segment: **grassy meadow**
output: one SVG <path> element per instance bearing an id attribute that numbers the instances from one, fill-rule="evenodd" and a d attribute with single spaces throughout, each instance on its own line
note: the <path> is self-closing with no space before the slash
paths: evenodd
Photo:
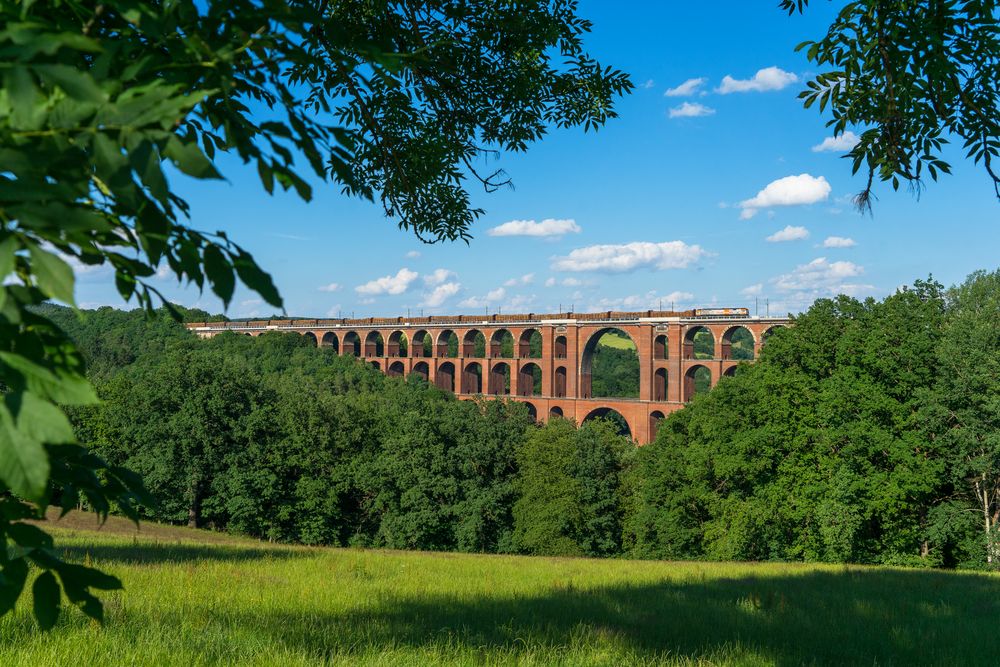
<path id="1" fill-rule="evenodd" d="M 125 591 L 104 595 L 107 619 L 103 628 L 70 609 L 51 633 L 37 632 L 24 600 L 16 613 L 0 619 L 0 665 L 102 665 L 317 664 L 406 665 L 447 664 L 616 665 L 680 664 L 789 665 L 793 664 L 940 665 L 997 664 L 997 620 L 1000 616 L 1000 577 L 977 574 L 812 565 L 625 561 L 466 555 L 271 546 L 198 531 L 144 524 L 139 535 L 115 520 L 102 532 L 79 529 L 79 519 L 71 527 L 53 529 L 60 547 L 73 557 L 105 568 L 123 579 Z"/>

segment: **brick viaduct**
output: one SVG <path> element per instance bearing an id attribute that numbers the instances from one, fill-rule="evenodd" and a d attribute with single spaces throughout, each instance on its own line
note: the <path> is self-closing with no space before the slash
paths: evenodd
<path id="1" fill-rule="evenodd" d="M 525 403 L 540 421 L 556 414 L 579 422 L 615 410 L 625 418 L 634 440 L 641 445 L 652 441 L 659 420 L 691 399 L 695 390 L 695 374 L 700 367 L 709 371 L 713 387 L 721 376 L 732 374 L 740 362 L 733 358 L 733 334 L 742 328 L 752 335 L 754 359 L 771 329 L 789 324 L 787 319 L 750 317 L 743 312 L 735 315 L 699 315 L 697 311 L 672 312 L 666 311 L 612 312 L 589 314 L 565 313 L 546 315 L 438 316 L 415 318 L 315 319 L 240 321 L 188 324 L 188 328 L 205 338 L 227 331 L 254 336 L 271 331 L 296 332 L 340 353 L 361 357 L 390 376 L 420 375 L 427 381 L 467 399 L 479 395 L 504 395 Z M 638 399 L 593 397 L 591 389 L 591 365 L 597 341 L 612 328 L 625 332 L 637 348 L 640 363 Z M 709 331 L 713 342 L 711 358 L 696 358 L 694 340 L 697 331 Z"/>

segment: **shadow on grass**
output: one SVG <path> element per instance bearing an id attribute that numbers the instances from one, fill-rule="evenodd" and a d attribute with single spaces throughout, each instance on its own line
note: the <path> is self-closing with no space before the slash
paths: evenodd
<path id="1" fill-rule="evenodd" d="M 56 545 L 67 558 L 74 561 L 82 561 L 89 558 L 101 563 L 136 564 L 147 564 L 180 563 L 200 561 L 225 561 L 238 562 L 265 559 L 281 560 L 300 557 L 308 555 L 308 551 L 295 549 L 234 547 L 219 545 L 206 545 L 138 541 L 129 544 Z"/>
<path id="2" fill-rule="evenodd" d="M 567 587 L 542 596 L 513 599 L 482 598 L 469 602 L 446 596 L 417 599 L 387 599 L 379 609 L 345 615 L 318 616 L 307 613 L 231 619 L 259 627 L 260 633 L 279 645 L 311 655 L 341 656 L 381 650 L 388 646 L 453 648 L 468 650 L 481 657 L 494 651 L 515 659 L 555 649 L 558 656 L 566 646 L 582 655 L 609 655 L 606 649 L 629 656 L 629 661 L 654 662 L 667 658 L 730 662 L 761 661 L 774 664 L 995 665 L 1000 655 L 1000 634 L 995 630 L 1000 613 L 1000 578 L 917 571 L 847 570 L 768 578 L 746 578 L 585 589 Z"/>

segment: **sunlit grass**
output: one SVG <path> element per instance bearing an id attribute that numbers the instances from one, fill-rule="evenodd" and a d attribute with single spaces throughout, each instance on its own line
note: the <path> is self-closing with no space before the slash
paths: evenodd
<path id="1" fill-rule="evenodd" d="M 199 543 L 200 532 L 173 531 L 168 537 L 142 538 L 56 529 L 57 541 L 74 559 L 87 560 L 122 577 L 126 591 L 104 596 L 108 622 L 101 628 L 72 609 L 49 635 L 36 631 L 26 604 L 0 622 L 0 665 L 99 665 L 308 664 L 327 663 L 386 665 L 461 664 L 604 665 L 641 664 L 938 664 L 942 665 L 995 664 L 999 654 L 996 623 L 1000 615 L 1000 578 L 985 575 L 831 566 L 639 562 L 274 547 L 257 542 Z"/>

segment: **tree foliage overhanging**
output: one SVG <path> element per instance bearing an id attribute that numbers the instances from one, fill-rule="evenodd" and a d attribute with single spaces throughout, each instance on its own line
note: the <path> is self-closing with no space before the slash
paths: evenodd
<path id="1" fill-rule="evenodd" d="M 23 0 L 0 3 L 0 274 L 0 382 L 6 390 L 0 403 L 0 534 L 17 549 L 0 551 L 0 615 L 11 609 L 26 584 L 29 561 L 47 571 L 35 586 L 36 614 L 43 628 L 51 627 L 58 615 L 61 592 L 94 618 L 101 618 L 101 605 L 87 589 L 119 586 L 114 578 L 63 563 L 52 549 L 50 537 L 20 520 L 38 514 L 57 495 L 68 512 L 81 494 L 100 513 L 115 505 L 135 518 L 135 503 L 150 502 L 140 480 L 125 469 L 113 468 L 78 446 L 61 406 L 91 405 L 97 398 L 84 377 L 84 362 L 67 337 L 34 307 L 49 298 L 74 303 L 74 267 L 111 266 L 120 296 L 153 311 L 158 292 L 148 279 L 164 266 L 181 281 L 209 288 L 228 305 L 239 280 L 278 308 L 282 300 L 269 275 L 225 233 L 193 229 L 188 223 L 189 207 L 175 189 L 175 173 L 196 179 L 221 179 L 217 158 L 227 153 L 254 167 L 267 193 L 279 186 L 309 200 L 317 181 L 380 203 L 389 218 L 426 241 L 465 239 L 481 211 L 470 204 L 468 182 L 492 191 L 508 182 L 502 172 L 483 172 L 485 161 L 504 151 L 522 151 L 553 127 L 597 128 L 614 115 L 614 101 L 633 87 L 627 76 L 590 58 L 581 41 L 590 28 L 572 1 L 534 0 L 512 4 L 477 0 L 414 2 L 351 0 L 260 0 L 145 2 L 135 0 Z"/>
<path id="2" fill-rule="evenodd" d="M 854 173 L 861 171 L 868 179 L 855 201 L 859 208 L 870 210 L 875 179 L 890 183 L 894 189 L 905 183 L 919 193 L 928 174 L 933 181 L 952 168 L 941 156 L 948 142 L 957 141 L 965 155 L 984 168 L 1000 199 L 1000 165 L 996 164 L 1000 146 L 1000 8 L 995 0 L 932 1 L 928 0 L 863 0 L 845 3 L 823 38 L 802 43 L 798 48 L 821 70 L 800 95 L 807 108 L 816 104 L 821 112 L 829 109 L 835 137 L 850 129 L 860 129 L 860 142 L 845 156 L 852 161 Z M 790 13 L 806 11 L 808 0 L 781 0 L 780 6 Z"/>

